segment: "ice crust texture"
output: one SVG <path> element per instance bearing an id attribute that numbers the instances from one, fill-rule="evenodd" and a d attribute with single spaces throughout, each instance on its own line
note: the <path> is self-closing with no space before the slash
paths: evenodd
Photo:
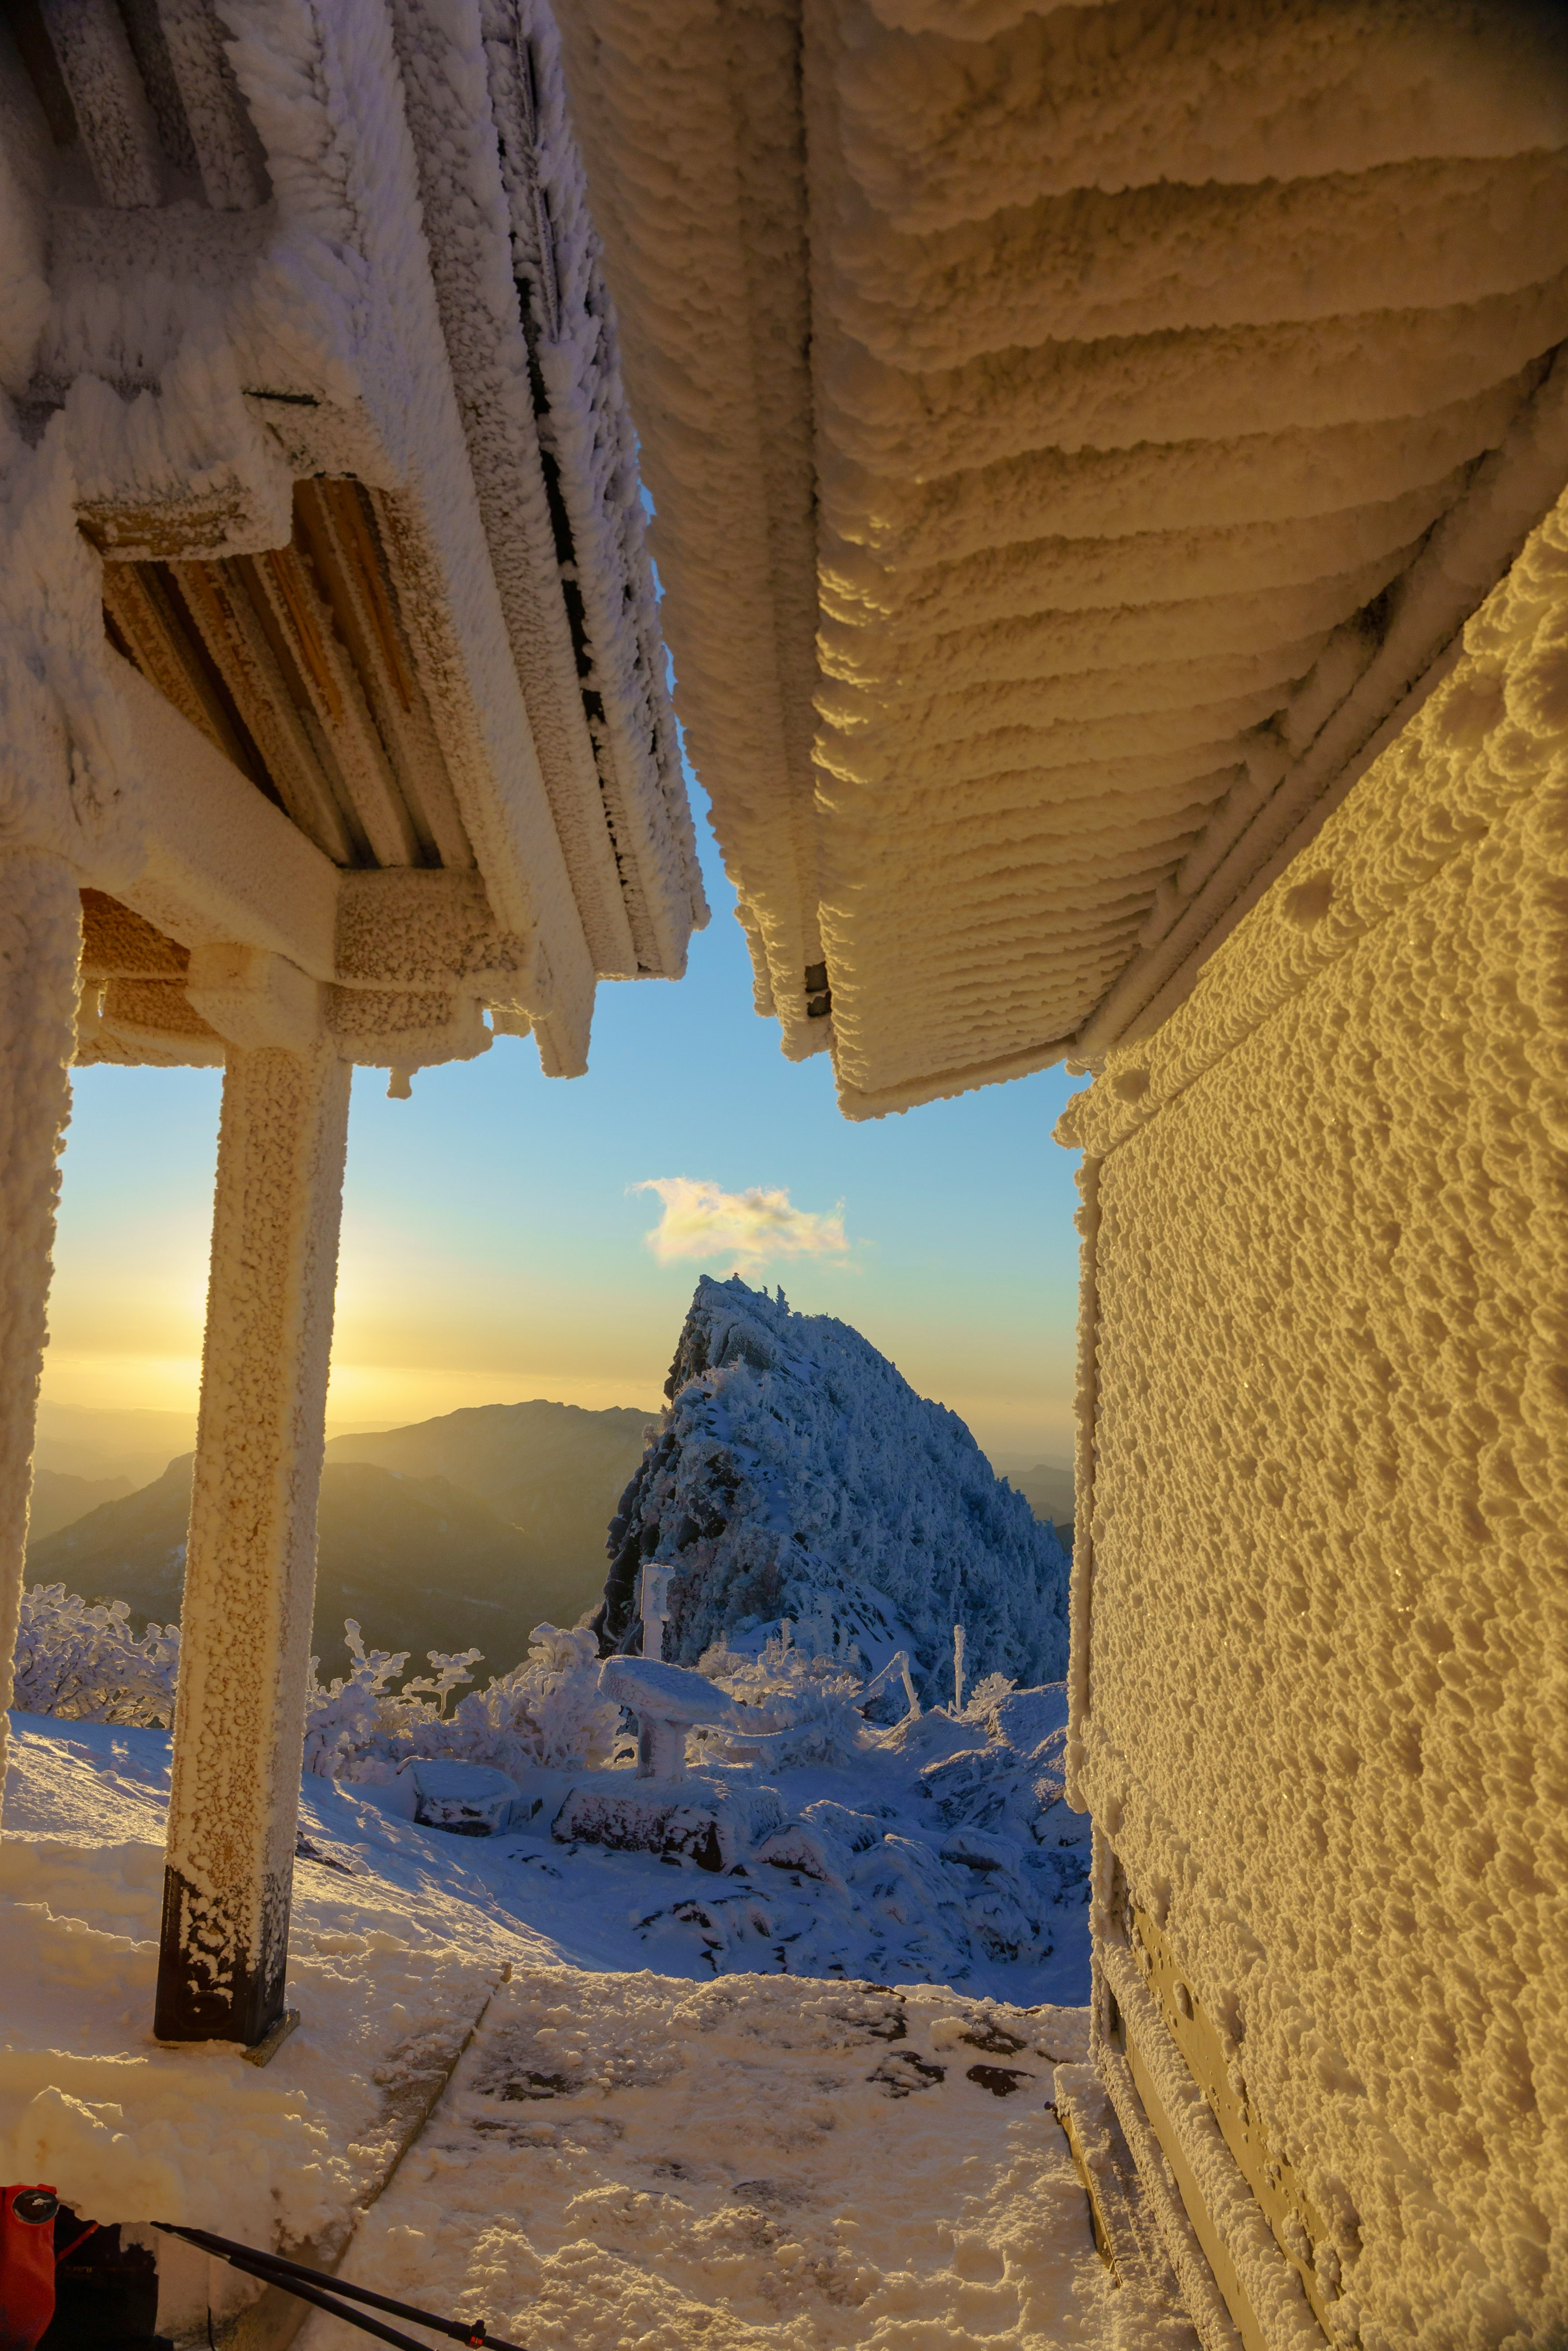
<path id="1" fill-rule="evenodd" d="M 1448 640 L 1519 539 L 1488 502 L 1539 428 L 1556 450 L 1530 523 L 1563 478 L 1563 379 L 1542 376 L 1568 329 L 1567 102 L 1562 10 L 1428 0 L 1032 6 L 1008 0 L 843 0 L 797 12 L 784 0 L 577 0 L 561 28 L 657 525 L 654 537 L 687 737 L 740 897 L 763 1007 L 778 1012 L 788 1053 L 832 1045 L 846 1112 L 868 1116 L 1055 1059 L 1126 978 L 1147 998 L 1213 913 L 1204 889 L 1240 843 L 1247 875 L 1264 862 L 1288 768 L 1336 708 L 1360 693 L 1366 736 Z M 824 962 L 832 1018 L 812 1018 L 807 968 Z M 1394 583 L 1401 660 L 1376 669 Z"/>
<path id="2" fill-rule="evenodd" d="M 994 1473 L 963 1423 L 943 1406 L 920 1398 L 867 1339 L 836 1318 L 798 1314 L 736 1279 L 700 1280 L 666 1389 L 672 1401 L 610 1529 L 612 1566 L 602 1618 L 605 1637 L 618 1642 L 635 1619 L 635 1573 L 645 1557 L 672 1564 L 665 1656 L 692 1666 L 713 1643 L 782 1617 L 836 1621 L 847 1637 L 863 1629 L 872 1648 L 908 1630 L 918 1682 L 929 1699 L 952 1696 L 952 1626 L 964 1625 L 971 1681 L 999 1672 L 1029 1686 L 1060 1679 L 1065 1672 L 1068 1562 L 1054 1534 Z"/>
<path id="3" fill-rule="evenodd" d="M 1327 2227 L 1336 2263 L 1335 2339 L 1367 2350 L 1557 2341 L 1568 2306 L 1568 1948 L 1562 1930 L 1568 1735 L 1563 1362 L 1568 1275 L 1563 1170 L 1568 1113 L 1568 501 L 1551 513 L 1468 626 L 1454 670 L 1206 968 L 1188 1003 L 1149 1040 L 1118 1049 L 1059 1132 L 1085 1151 L 1085 1378 L 1075 1613 L 1078 1788 L 1212 2019 L 1274 2155 L 1291 2163 Z"/>
<path id="4" fill-rule="evenodd" d="M 429 2129 L 362 2226 L 344 2274 L 442 2309 L 485 2310 L 512 2339 L 612 2351 L 626 2344 L 732 2351 L 830 2351 L 842 2345 L 992 2346 L 993 2351 L 1133 2344 L 1116 2325 L 1121 2296 L 1092 2248 L 1083 2192 L 1049 2103 L 1054 2065 L 1084 2047 L 1082 2011 L 1015 2009 L 934 1990 L 909 1993 L 748 1975 L 693 1987 L 636 1973 L 584 1980 L 541 1970 L 501 1988 Z M 312 2325 L 301 2351 L 327 2351 L 335 2335 Z M 1166 2351 L 1158 2332 L 1137 2335 L 1137 2351 Z"/>

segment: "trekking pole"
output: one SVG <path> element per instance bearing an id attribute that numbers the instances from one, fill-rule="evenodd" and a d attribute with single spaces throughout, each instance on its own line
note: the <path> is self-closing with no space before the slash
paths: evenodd
<path id="1" fill-rule="evenodd" d="M 488 2332 L 483 2321 L 464 2322 L 444 2319 L 420 2308 L 287 2259 L 209 2232 L 173 2224 L 158 2223 L 156 2227 L 227 2262 L 231 2265 L 322 2309 L 360 2330 L 404 2351 L 429 2351 L 427 2346 L 347 2305 L 344 2297 L 432 2329 L 475 2351 L 524 2351 Z"/>

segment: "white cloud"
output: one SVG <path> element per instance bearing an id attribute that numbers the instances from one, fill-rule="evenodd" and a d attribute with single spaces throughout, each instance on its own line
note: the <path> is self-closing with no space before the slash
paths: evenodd
<path id="1" fill-rule="evenodd" d="M 648 1180 L 630 1188 L 656 1193 L 664 1206 L 659 1222 L 645 1238 L 659 1263 L 721 1258 L 734 1266 L 754 1267 L 773 1258 L 845 1256 L 849 1249 L 844 1228 L 842 1203 L 832 1213 L 815 1213 L 793 1207 L 787 1190 L 753 1187 L 742 1192 L 725 1192 L 716 1183 L 679 1176 Z"/>

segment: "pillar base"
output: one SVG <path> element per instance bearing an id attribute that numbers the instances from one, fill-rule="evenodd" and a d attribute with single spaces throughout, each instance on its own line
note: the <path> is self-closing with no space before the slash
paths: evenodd
<path id="1" fill-rule="evenodd" d="M 263 1914 L 279 1922 L 276 1933 L 264 1938 L 260 1949 L 246 1952 L 215 1916 L 213 1903 L 180 1874 L 166 1866 L 158 1982 L 153 2028 L 155 2038 L 167 2042 L 230 2041 L 250 2049 L 265 2041 L 284 2014 L 290 1887 L 269 1885 Z"/>

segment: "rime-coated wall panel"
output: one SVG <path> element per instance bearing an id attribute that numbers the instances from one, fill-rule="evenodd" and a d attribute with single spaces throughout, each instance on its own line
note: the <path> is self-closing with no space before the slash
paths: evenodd
<path id="1" fill-rule="evenodd" d="M 1082 1791 L 1225 2041 L 1233 2078 L 1326 2224 L 1319 2267 L 1349 2341 L 1385 2346 L 1542 2339 L 1568 2314 L 1568 528 L 1559 507 L 1469 626 L 1457 671 L 1210 963 L 1188 1003 L 1142 1046 L 1123 1046 L 1064 1123 L 1093 1155 L 1087 1457 L 1093 1504 L 1079 1557 L 1075 1629 Z"/>

